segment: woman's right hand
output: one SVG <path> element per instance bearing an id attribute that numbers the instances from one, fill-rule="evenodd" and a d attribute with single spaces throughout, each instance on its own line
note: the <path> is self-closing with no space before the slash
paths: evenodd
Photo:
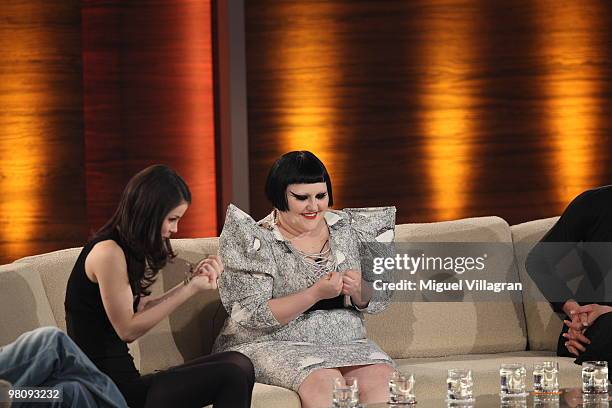
<path id="1" fill-rule="evenodd" d="M 328 299 L 336 297 L 342 292 L 343 282 L 341 273 L 337 272 L 332 272 L 319 279 L 313 286 L 316 296 L 318 300 Z"/>
<path id="2" fill-rule="evenodd" d="M 209 255 L 208 257 L 199 262 L 194 271 L 191 279 L 189 283 L 193 287 L 196 291 L 217 289 L 217 281 L 224 269 L 221 259 L 216 255 Z"/>
<path id="3" fill-rule="evenodd" d="M 216 274 L 212 274 L 208 272 L 202 272 L 192 277 L 187 286 L 191 288 L 196 292 L 207 290 L 212 290 L 217 289 L 217 278 Z"/>

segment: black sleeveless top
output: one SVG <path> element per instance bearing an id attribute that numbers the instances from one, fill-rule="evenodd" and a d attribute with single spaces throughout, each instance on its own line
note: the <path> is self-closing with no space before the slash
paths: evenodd
<path id="1" fill-rule="evenodd" d="M 129 353 L 126 342 L 122 341 L 111 324 L 104 309 L 98 284 L 90 281 L 85 272 L 85 261 L 94 246 L 98 243 L 109 239 L 115 241 L 123 250 L 127 260 L 130 251 L 120 238 L 118 232 L 115 230 L 98 237 L 91 241 L 84 247 L 79 256 L 68 280 L 65 301 L 67 331 L 69 335 L 102 372 L 106 373 L 114 382 L 119 383 L 129 381 L 140 376 Z"/>

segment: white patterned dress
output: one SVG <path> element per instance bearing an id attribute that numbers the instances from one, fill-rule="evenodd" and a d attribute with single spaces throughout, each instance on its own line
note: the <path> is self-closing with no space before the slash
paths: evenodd
<path id="1" fill-rule="evenodd" d="M 285 387 L 297 391 L 303 380 L 315 369 L 385 363 L 393 366 L 393 361 L 373 342 L 367 339 L 362 313 L 378 313 L 386 308 L 390 299 L 384 293 L 372 299 L 366 309 L 358 310 L 353 307 L 305 312 L 284 326 L 276 320 L 268 305 L 268 300 L 286 296 L 310 287 L 321 276 L 313 276 L 313 271 L 282 236 L 273 222 L 273 213 L 258 222 L 235 206 L 229 205 L 220 241 L 219 253 L 226 268 L 219 281 L 219 291 L 222 302 L 229 315 L 214 345 L 214 352 L 234 350 L 243 353 L 253 361 L 257 382 Z M 395 220 L 395 207 L 348 209 L 341 211 L 326 211 L 325 217 L 330 233 L 330 246 L 339 270 L 360 269 L 359 242 L 389 242 L 393 239 Z"/>

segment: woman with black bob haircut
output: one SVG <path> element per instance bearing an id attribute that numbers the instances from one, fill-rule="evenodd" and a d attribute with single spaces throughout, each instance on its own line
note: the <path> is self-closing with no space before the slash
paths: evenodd
<path id="1" fill-rule="evenodd" d="M 326 185 L 328 201 L 328 206 L 333 206 L 333 198 L 332 187 L 330 177 L 323 163 L 312 153 L 308 151 L 294 151 L 286 154 L 280 157 L 274 164 L 270 170 L 266 181 L 265 192 L 267 199 L 271 202 L 272 206 L 280 211 L 288 211 L 288 204 L 286 191 L 289 184 L 310 184 L 324 182 Z"/>
<path id="2" fill-rule="evenodd" d="M 67 330 L 70 336 L 100 370 L 107 374 L 117 385 L 130 407 L 201 407 L 212 403 L 216 407 L 250 407 L 251 395 L 254 382 L 252 365 L 249 359 L 240 353 L 232 352 L 202 357 L 165 371 L 143 376 L 136 369 L 126 343 L 132 342 L 142 336 L 189 298 L 209 289 L 216 289 L 218 276 L 223 272 L 223 265 L 217 256 L 211 255 L 197 265 L 191 277 L 158 297 L 151 297 L 149 287 L 153 284 L 158 273 L 175 254 L 170 243 L 170 236 L 177 232 L 179 222 L 191 202 L 191 194 L 184 180 L 172 169 L 163 165 L 154 165 L 141 171 L 130 180 L 123 192 L 116 212 L 85 246 L 77 260 L 68 281 L 65 301 Z"/>
<path id="3" fill-rule="evenodd" d="M 294 390 L 299 394 L 303 408 L 331 406 L 333 379 L 358 378 L 361 403 L 386 402 L 388 381 L 393 371 L 393 361 L 373 342 L 367 338 L 362 319 L 364 313 L 377 313 L 385 309 L 389 300 L 386 293 L 373 291 L 371 281 L 366 274 L 362 280 L 359 247 L 362 242 L 391 242 L 394 233 L 395 207 L 332 210 L 332 187 L 330 177 L 323 163 L 309 151 L 294 151 L 283 155 L 273 165 L 266 180 L 265 193 L 274 208 L 270 214 L 258 222 L 233 205 L 229 206 L 220 242 L 219 253 L 223 260 L 226 270 L 219 280 L 219 291 L 222 302 L 229 315 L 213 349 L 217 351 L 237 351 L 249 356 L 253 362 L 257 381 Z"/>

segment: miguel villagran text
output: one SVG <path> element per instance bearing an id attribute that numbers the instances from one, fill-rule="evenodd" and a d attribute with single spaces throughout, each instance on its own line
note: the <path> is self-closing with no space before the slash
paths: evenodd
<path id="1" fill-rule="evenodd" d="M 441 293 L 449 291 L 461 291 L 465 290 L 472 291 L 486 291 L 498 293 L 505 291 L 522 291 L 522 283 L 518 282 L 493 282 L 481 279 L 476 279 L 472 280 L 462 279 L 450 282 L 439 282 L 435 280 L 422 280 L 415 281 L 403 279 L 396 282 L 385 282 L 382 280 L 375 280 L 373 283 L 373 289 L 380 291 L 428 291 Z"/>

